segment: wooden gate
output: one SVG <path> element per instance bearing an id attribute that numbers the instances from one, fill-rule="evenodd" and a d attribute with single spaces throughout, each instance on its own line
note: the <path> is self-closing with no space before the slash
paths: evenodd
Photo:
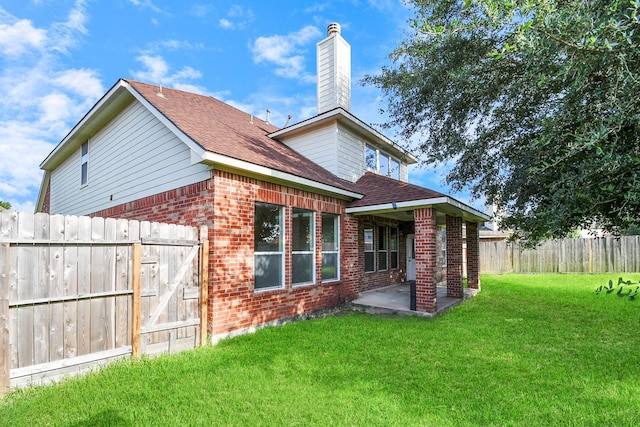
<path id="1" fill-rule="evenodd" d="M 98 218 L 10 212 L 0 212 L 0 397 L 9 387 L 50 381 L 124 357 L 176 352 L 206 343 L 207 272 L 208 252 L 207 229 L 168 224 Z"/>

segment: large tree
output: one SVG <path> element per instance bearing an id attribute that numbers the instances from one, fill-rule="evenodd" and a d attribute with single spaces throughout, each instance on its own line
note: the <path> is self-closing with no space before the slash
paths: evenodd
<path id="1" fill-rule="evenodd" d="M 547 238 L 563 237 L 575 227 L 587 228 L 595 226 L 617 233 L 640 221 L 640 1 L 620 0 L 464 0 L 415 0 L 408 3 L 416 12 L 407 37 L 391 54 L 392 63 L 377 75 L 365 77 L 364 81 L 382 89 L 388 102 L 389 127 L 399 128 L 400 138 L 418 142 L 426 165 L 451 161 L 455 164 L 446 178 L 455 191 L 468 187 L 474 194 L 496 204 L 504 214 L 501 226 L 515 230 L 515 236 L 531 244 Z"/>

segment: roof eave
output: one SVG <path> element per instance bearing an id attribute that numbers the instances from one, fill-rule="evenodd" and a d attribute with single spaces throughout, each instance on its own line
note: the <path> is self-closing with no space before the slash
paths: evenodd
<path id="1" fill-rule="evenodd" d="M 220 169 L 239 171 L 246 175 L 255 176 L 270 181 L 282 182 L 288 185 L 301 188 L 310 189 L 316 192 L 333 195 L 346 200 L 360 199 L 365 196 L 359 193 L 327 184 L 322 183 L 306 178 L 289 173 L 269 168 L 219 154 L 207 151 L 203 155 L 201 159 L 202 163 L 212 164 Z"/>
<path id="2" fill-rule="evenodd" d="M 460 216 L 467 221 L 476 222 L 482 222 L 489 221 L 490 217 L 474 208 L 447 196 L 434 198 L 395 202 L 374 205 L 346 208 L 346 213 L 357 215 L 370 215 L 390 213 L 398 211 L 414 210 L 421 208 L 433 207 L 448 214 L 455 216 Z"/>

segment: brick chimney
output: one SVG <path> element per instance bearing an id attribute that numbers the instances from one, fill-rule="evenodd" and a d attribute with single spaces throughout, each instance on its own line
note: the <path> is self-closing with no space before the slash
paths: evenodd
<path id="1" fill-rule="evenodd" d="M 328 25 L 327 33 L 327 37 L 317 44 L 317 113 L 321 114 L 338 107 L 341 107 L 350 112 L 350 84 L 351 64 L 350 45 L 341 37 L 340 33 L 341 29 L 339 23 L 332 23 Z"/>

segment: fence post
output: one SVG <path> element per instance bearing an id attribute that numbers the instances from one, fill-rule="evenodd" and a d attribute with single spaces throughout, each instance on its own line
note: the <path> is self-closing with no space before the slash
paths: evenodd
<path id="1" fill-rule="evenodd" d="M 141 272 L 141 255 L 142 251 L 140 243 L 134 243 L 132 250 L 132 288 L 133 292 L 132 301 L 132 331 L 131 335 L 132 351 L 132 358 L 140 358 L 141 354 L 141 348 L 140 344 L 141 336 L 141 282 L 140 278 Z"/>
<path id="2" fill-rule="evenodd" d="M 10 385 L 10 368 L 9 345 L 9 284 L 11 268 L 10 263 L 10 247 L 9 243 L 3 243 L 0 249 L 0 399 L 9 391 Z"/>
<path id="3" fill-rule="evenodd" d="M 201 247 L 200 260 L 200 305 L 199 309 L 200 331 L 200 346 L 203 346 L 207 344 L 208 334 L 208 295 L 209 251 L 208 228 L 207 226 L 202 226 L 200 230 Z"/>

